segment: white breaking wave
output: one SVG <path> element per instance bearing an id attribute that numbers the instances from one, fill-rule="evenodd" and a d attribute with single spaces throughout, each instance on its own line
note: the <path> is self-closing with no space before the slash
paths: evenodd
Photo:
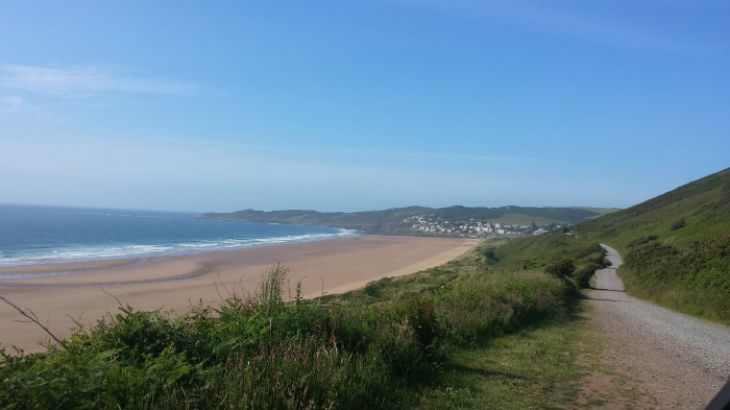
<path id="1" fill-rule="evenodd" d="M 322 240 L 357 235 L 355 230 L 341 229 L 334 233 L 323 233 L 257 238 L 209 240 L 196 242 L 187 242 L 171 244 L 137 244 L 123 245 L 67 247 L 40 252 L 11 257 L 6 257 L 0 253 L 0 266 L 12 266 L 47 263 L 79 261 L 99 259 L 112 259 L 128 257 L 153 256 L 184 254 L 214 250 L 252 247 L 265 245 Z M 21 277 L 16 274 L 0 274 L 0 279 L 9 279 Z"/>

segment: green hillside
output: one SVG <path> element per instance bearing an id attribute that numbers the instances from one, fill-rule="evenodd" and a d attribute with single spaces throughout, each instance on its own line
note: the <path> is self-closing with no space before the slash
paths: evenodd
<path id="1" fill-rule="evenodd" d="M 374 211 L 352 212 L 321 212 L 305 210 L 259 211 L 250 209 L 227 213 L 208 213 L 201 216 L 205 218 L 242 219 L 254 222 L 285 223 L 308 225 L 321 225 L 361 230 L 368 233 L 389 234 L 413 234 L 410 224 L 403 221 L 407 218 L 418 216 L 428 216 L 455 223 L 471 220 L 477 220 L 495 223 L 527 225 L 534 223 L 538 226 L 574 224 L 600 215 L 607 210 L 588 208 L 530 207 L 507 206 L 494 208 L 454 206 L 442 208 L 432 208 L 415 206 Z"/>
<path id="2" fill-rule="evenodd" d="M 207 218 L 241 219 L 254 222 L 281 223 L 309 225 L 318 225 L 357 229 L 373 233 L 389 233 L 395 231 L 405 218 L 430 212 L 430 208 L 418 207 L 406 207 L 384 210 L 360 212 L 321 212 L 306 210 L 259 211 L 250 209 L 227 213 L 209 213 L 201 216 Z"/>
<path id="3" fill-rule="evenodd" d="M 730 168 L 690 183 L 633 207 L 612 213 L 576 226 L 576 232 L 607 243 L 619 249 L 626 262 L 620 273 L 629 292 L 675 309 L 725 323 L 730 323 Z"/>

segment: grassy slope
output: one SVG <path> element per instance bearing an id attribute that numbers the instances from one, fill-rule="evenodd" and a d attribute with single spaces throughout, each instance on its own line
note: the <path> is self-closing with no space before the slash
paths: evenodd
<path id="1" fill-rule="evenodd" d="M 522 225 L 530 225 L 534 223 L 539 226 L 545 226 L 549 225 L 553 223 L 561 224 L 565 224 L 565 221 L 548 218 L 544 217 L 532 216 L 523 214 L 515 213 L 505 213 L 503 216 L 492 218 L 488 221 L 495 223 L 511 224 Z"/>
<path id="2" fill-rule="evenodd" d="M 412 275 L 373 283 L 358 291 L 313 301 L 282 302 L 278 297 L 280 280 L 269 280 L 254 299 L 232 299 L 216 309 L 195 309 L 177 319 L 154 312 L 122 311 L 113 322 L 102 323 L 88 331 L 78 331 L 60 347 L 50 348 L 47 352 L 25 356 L 2 355 L 0 370 L 0 408 L 117 408 L 305 408 L 354 408 L 413 407 L 436 408 L 453 400 L 441 393 L 464 387 L 474 393 L 461 407 L 499 408 L 505 403 L 541 403 L 553 407 L 574 399 L 578 370 L 571 357 L 573 333 L 557 331 L 558 325 L 570 319 L 574 290 L 572 277 L 559 278 L 542 272 L 545 268 L 569 255 L 580 267 L 600 258 L 594 243 L 558 232 L 538 237 L 503 241 L 502 245 L 486 242 L 454 262 Z M 472 367 L 464 364 L 481 357 Z M 540 330 L 544 324 L 554 330 Z"/>
<path id="3" fill-rule="evenodd" d="M 581 207 L 581 210 L 582 209 L 594 212 L 598 215 L 595 216 L 600 216 L 611 213 L 616 212 L 622 210 L 619 208 L 608 208 L 588 207 Z"/>
<path id="4" fill-rule="evenodd" d="M 675 309 L 710 319 L 730 324 L 730 168 L 678 188 L 641 204 L 577 225 L 576 232 L 603 241 L 617 248 L 623 255 L 626 263 L 620 272 L 629 292 Z"/>

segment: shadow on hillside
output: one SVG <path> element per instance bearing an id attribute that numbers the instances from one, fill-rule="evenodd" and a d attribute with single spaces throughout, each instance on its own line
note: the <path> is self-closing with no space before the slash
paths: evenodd
<path id="1" fill-rule="evenodd" d="M 609 289 L 605 288 L 589 287 L 588 289 L 592 290 L 607 291 L 616 292 L 620 292 L 625 293 L 625 290 Z"/>
<path id="2" fill-rule="evenodd" d="M 601 301 L 606 302 L 621 302 L 623 301 L 612 299 L 602 298 L 598 298 L 586 297 L 585 300 Z"/>
<path id="3" fill-rule="evenodd" d="M 527 380 L 529 381 L 533 379 L 518 374 L 507 372 L 487 370 L 466 365 L 457 363 L 451 363 L 444 365 L 444 370 L 448 371 L 461 372 L 466 373 L 473 374 L 484 377 L 493 377 L 498 376 L 510 378 L 514 379 Z"/>

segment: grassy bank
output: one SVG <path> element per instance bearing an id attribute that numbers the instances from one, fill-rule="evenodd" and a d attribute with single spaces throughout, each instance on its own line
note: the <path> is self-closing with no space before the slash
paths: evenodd
<path id="1" fill-rule="evenodd" d="M 26 355 L 3 353 L 0 369 L 0 407 L 9 408 L 400 408 L 424 405 L 418 392 L 433 392 L 460 379 L 452 370 L 469 357 L 466 352 L 494 345 L 517 332 L 569 319 L 581 271 L 601 258 L 595 245 L 566 233 L 558 232 L 540 237 L 515 240 L 504 243 L 484 243 L 462 257 L 443 266 L 404 277 L 377 281 L 355 292 L 311 301 L 297 299 L 287 302 L 281 299 L 284 268 L 274 267 L 255 296 L 230 298 L 217 308 L 198 307 L 179 317 L 169 317 L 159 312 L 140 312 L 128 307 L 122 308 L 113 321 L 102 321 L 90 330 L 78 329 L 73 335 L 42 353 Z"/>
<path id="2" fill-rule="evenodd" d="M 692 247 L 680 248 L 660 242 L 636 247 L 630 247 L 626 255 L 624 268 L 619 271 L 626 285 L 632 294 L 655 302 L 676 310 L 722 323 L 730 326 L 730 235 L 723 235 L 707 241 L 699 242 Z"/>

